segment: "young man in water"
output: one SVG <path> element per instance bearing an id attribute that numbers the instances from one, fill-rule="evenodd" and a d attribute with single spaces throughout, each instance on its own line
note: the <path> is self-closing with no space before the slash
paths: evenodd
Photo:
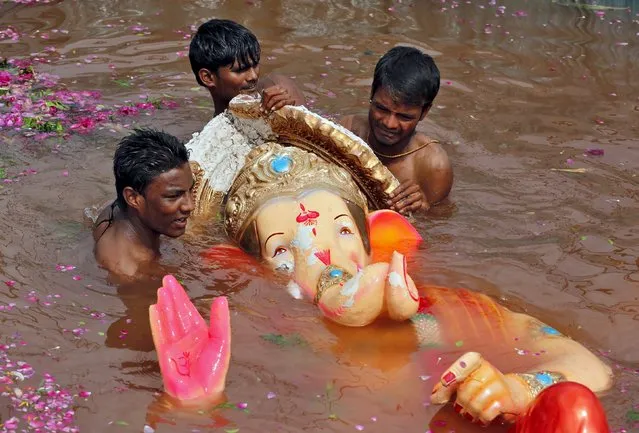
<path id="1" fill-rule="evenodd" d="M 447 153 L 439 143 L 416 130 L 417 125 L 428 113 L 438 92 L 440 84 L 440 73 L 433 59 L 415 48 L 399 46 L 391 49 L 379 60 L 375 69 L 368 116 L 346 116 L 339 122 L 366 141 L 383 163 L 397 177 L 401 184 L 391 195 L 390 208 L 401 213 L 408 213 L 426 210 L 447 197 L 452 187 L 453 179 L 453 172 Z"/>
<path id="2" fill-rule="evenodd" d="M 275 73 L 263 78 L 259 78 L 261 48 L 256 36 L 244 26 L 230 20 L 212 19 L 199 27 L 190 44 L 189 55 L 190 64 L 198 84 L 207 88 L 214 102 L 216 116 L 228 108 L 229 102 L 236 96 L 242 93 L 251 94 L 258 92 L 262 94 L 263 109 L 267 111 L 277 110 L 285 105 L 303 105 L 305 101 L 303 94 L 291 79 Z"/>
<path id="3" fill-rule="evenodd" d="M 188 160 L 188 152 L 183 143 L 170 134 L 153 130 L 138 129 L 121 141 L 115 153 L 113 164 L 117 199 L 102 211 L 94 227 L 95 253 L 98 263 L 112 273 L 120 276 L 131 277 L 159 257 L 160 235 L 176 238 L 184 234 L 190 214 L 194 208 L 194 199 L 192 195 L 194 180 Z"/>

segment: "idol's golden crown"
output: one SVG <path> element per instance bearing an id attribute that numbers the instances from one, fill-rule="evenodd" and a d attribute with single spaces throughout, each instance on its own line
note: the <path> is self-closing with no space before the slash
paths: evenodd
<path id="1" fill-rule="evenodd" d="M 265 139 L 276 141 L 287 149 L 298 148 L 313 155 L 313 161 L 325 168 L 323 172 L 338 172 L 341 176 L 349 174 L 348 191 L 353 183 L 358 187 L 357 197 L 365 197 L 370 209 L 386 208 L 389 195 L 399 184 L 396 178 L 379 160 L 367 144 L 357 136 L 333 122 L 299 106 L 286 106 L 266 116 L 260 112 L 261 105 L 259 100 L 241 95 L 230 101 L 229 112 L 237 126 L 246 121 L 242 131 L 260 127 L 251 122 L 263 121 L 274 137 Z M 209 216 L 217 212 L 220 202 L 232 191 L 214 189 L 211 179 L 218 174 L 214 172 L 206 172 L 198 162 L 192 161 L 191 164 L 195 179 L 194 192 L 196 203 L 195 214 Z M 253 144 L 260 141 L 255 138 L 261 134 L 249 134 L 246 138 Z M 208 146 L 211 150 L 223 144 L 201 142 L 200 146 Z M 322 177 L 306 172 L 308 180 Z M 226 225 L 239 231 L 235 221 Z M 243 161 L 245 170 L 251 163 Z M 260 159 L 252 153 L 251 160 Z M 226 152 L 232 157 L 237 156 L 232 152 Z M 327 182 L 332 185 L 336 182 Z"/>
<path id="2" fill-rule="evenodd" d="M 226 197 L 224 208 L 225 229 L 232 239 L 239 242 L 246 228 L 262 205 L 271 199 L 284 196 L 293 196 L 305 191 L 315 189 L 325 189 L 336 193 L 340 196 L 367 211 L 367 199 L 347 171 L 313 154 L 295 147 L 284 147 L 275 143 L 268 143 L 254 149 L 248 154 L 245 164 L 236 177 Z"/>
<path id="3" fill-rule="evenodd" d="M 367 199 L 371 209 L 386 209 L 390 193 L 399 186 L 399 182 L 381 162 L 369 146 L 360 138 L 336 123 L 300 106 L 286 106 L 266 116 L 265 120 L 277 138 L 277 142 L 285 146 L 293 146 L 315 154 L 324 160 L 348 171 Z M 237 119 L 253 119 L 264 117 L 260 110 L 261 104 L 257 101 L 247 97 L 239 97 L 230 102 L 229 109 Z"/>

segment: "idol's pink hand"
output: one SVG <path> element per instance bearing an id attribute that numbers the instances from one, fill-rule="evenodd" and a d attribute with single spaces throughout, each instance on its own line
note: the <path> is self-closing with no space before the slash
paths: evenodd
<path id="1" fill-rule="evenodd" d="M 163 286 L 158 291 L 158 302 L 150 307 L 150 319 L 153 338 L 158 355 L 165 391 L 174 398 L 184 401 L 196 402 L 214 400 L 221 395 L 225 387 L 225 380 L 229 365 L 230 355 L 230 321 L 227 298 L 219 296 L 212 301 L 209 328 L 181 286 L 173 276 L 168 275 L 163 278 Z"/>

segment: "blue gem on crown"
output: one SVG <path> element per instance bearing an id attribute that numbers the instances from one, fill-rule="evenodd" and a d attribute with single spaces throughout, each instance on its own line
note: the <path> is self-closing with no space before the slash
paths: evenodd
<path id="1" fill-rule="evenodd" d="M 339 278 L 343 276 L 343 272 L 341 270 L 337 269 L 332 269 L 329 274 L 331 278 Z"/>
<path id="2" fill-rule="evenodd" d="M 293 162 L 289 156 L 285 155 L 276 155 L 271 161 L 271 167 L 274 172 L 280 174 L 289 172 L 292 166 Z"/>

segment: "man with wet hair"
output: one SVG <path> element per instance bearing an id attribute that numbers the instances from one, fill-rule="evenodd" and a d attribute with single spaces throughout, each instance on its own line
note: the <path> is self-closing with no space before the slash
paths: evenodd
<path id="1" fill-rule="evenodd" d="M 286 105 L 303 105 L 305 101 L 303 94 L 291 79 L 275 73 L 263 78 L 259 78 L 261 49 L 256 36 L 245 27 L 231 20 L 219 19 L 211 19 L 199 27 L 190 44 L 189 55 L 190 64 L 198 84 L 208 89 L 214 102 L 216 116 L 226 110 L 231 100 L 240 93 L 253 94 L 260 91 L 263 101 L 263 109 L 267 111 L 276 110 Z"/>
<path id="2" fill-rule="evenodd" d="M 380 159 L 399 180 L 401 184 L 391 195 L 389 205 L 392 209 L 401 213 L 408 213 L 426 210 L 447 197 L 452 187 L 453 179 L 453 172 L 447 153 L 439 143 L 416 130 L 417 125 L 428 113 L 438 92 L 440 85 L 440 73 L 432 57 L 412 47 L 398 46 L 388 51 L 377 63 L 374 74 L 368 117 L 353 115 L 343 117 L 339 122 L 366 141 Z"/>
<path id="3" fill-rule="evenodd" d="M 133 133 L 121 140 L 115 152 L 113 166 L 117 199 L 102 211 L 94 227 L 95 255 L 98 263 L 112 273 L 117 275 L 131 277 L 137 274 L 144 266 L 153 262 L 159 257 L 160 235 L 176 238 L 184 234 L 190 214 L 194 208 L 194 199 L 192 195 L 194 180 L 188 160 L 189 154 L 183 143 L 173 136 L 164 132 L 148 129 L 136 129 Z"/>

